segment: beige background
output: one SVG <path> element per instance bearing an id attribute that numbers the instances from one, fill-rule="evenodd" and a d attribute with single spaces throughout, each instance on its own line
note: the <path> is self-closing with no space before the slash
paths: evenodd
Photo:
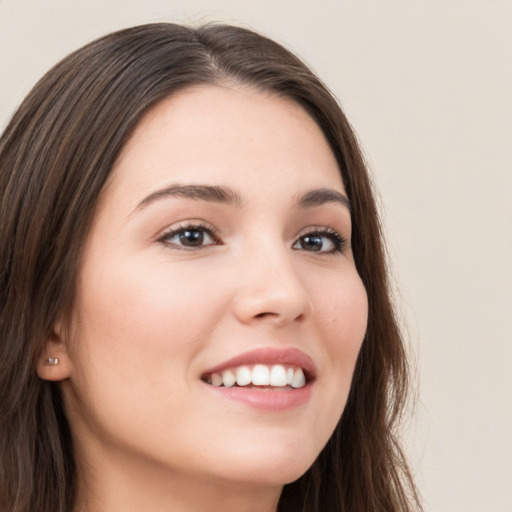
<path id="1" fill-rule="evenodd" d="M 222 20 L 254 27 L 279 40 L 305 58 L 338 96 L 360 137 L 382 197 L 384 215 L 401 309 L 418 362 L 420 398 L 407 440 L 408 448 L 429 512 L 512 512 L 512 0 L 316 0 L 0 0 L 0 127 L 4 127 L 11 113 L 36 80 L 61 57 L 97 36 L 130 25 L 161 20 L 187 22 Z"/>

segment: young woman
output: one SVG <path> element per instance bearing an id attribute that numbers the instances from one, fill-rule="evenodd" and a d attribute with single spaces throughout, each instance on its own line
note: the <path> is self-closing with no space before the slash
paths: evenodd
<path id="1" fill-rule="evenodd" d="M 419 508 L 416 490 L 393 430 L 408 391 L 405 352 L 390 303 L 379 223 L 368 176 L 352 130 L 332 95 L 301 61 L 273 41 L 244 29 L 214 24 L 194 29 L 170 24 L 154 24 L 121 31 L 94 42 L 64 59 L 35 86 L 8 126 L 0 142 L 0 306 L 0 509 L 12 512 L 247 511 L 411 511 Z"/>

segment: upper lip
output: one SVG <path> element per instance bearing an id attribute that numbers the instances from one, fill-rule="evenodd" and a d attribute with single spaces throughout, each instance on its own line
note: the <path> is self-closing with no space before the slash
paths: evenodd
<path id="1" fill-rule="evenodd" d="M 204 371 L 203 375 L 216 373 L 220 373 L 226 369 L 246 365 L 253 365 L 257 364 L 272 365 L 277 364 L 295 366 L 299 367 L 303 369 L 308 380 L 314 379 L 316 372 L 316 367 L 311 357 L 297 348 L 286 348 L 282 349 L 269 347 L 267 348 L 260 348 L 243 353 L 210 368 Z"/>

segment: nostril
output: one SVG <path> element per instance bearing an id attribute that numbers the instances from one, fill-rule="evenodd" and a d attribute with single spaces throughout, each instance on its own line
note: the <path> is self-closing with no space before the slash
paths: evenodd
<path id="1" fill-rule="evenodd" d="M 256 319 L 266 319 L 266 318 L 270 319 L 274 318 L 278 319 L 282 318 L 284 323 L 286 323 L 287 319 L 282 315 L 277 314 L 279 313 L 268 312 L 264 312 L 262 313 L 257 314 L 253 317 Z M 295 318 L 291 320 L 293 320 L 297 322 L 300 322 L 305 319 L 305 315 L 302 313 Z"/>
<path id="2" fill-rule="evenodd" d="M 303 313 L 300 313 L 295 319 L 296 322 L 300 322 L 304 320 L 306 317 L 307 316 Z"/>
<path id="3" fill-rule="evenodd" d="M 264 313 L 260 313 L 256 315 L 255 314 L 255 318 L 263 318 L 267 316 L 275 316 L 276 314 L 277 313 L 266 312 L 262 312 Z"/>

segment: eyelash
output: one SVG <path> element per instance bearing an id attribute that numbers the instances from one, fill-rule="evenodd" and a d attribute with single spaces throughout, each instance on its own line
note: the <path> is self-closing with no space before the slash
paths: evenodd
<path id="1" fill-rule="evenodd" d="M 178 250 L 191 250 L 198 249 L 213 245 L 223 245 L 217 234 L 217 230 L 213 227 L 203 222 L 198 223 L 190 223 L 176 226 L 165 232 L 157 241 L 174 248 L 178 248 Z M 335 254 L 342 253 L 346 248 L 347 244 L 347 240 L 335 230 L 329 227 L 311 227 L 310 230 L 300 236 L 293 244 L 292 248 L 296 250 L 304 250 L 307 252 L 317 252 L 321 254 Z M 213 243 L 194 245 L 181 245 L 170 241 L 174 236 L 183 235 L 188 231 L 202 233 L 200 242 L 202 242 L 205 234 L 212 239 Z M 316 250 L 308 251 L 303 247 L 295 247 L 307 238 L 306 237 L 323 237 L 328 238 L 333 245 L 333 248 L 329 250 Z"/>
<path id="2" fill-rule="evenodd" d="M 207 244 L 206 246 L 211 245 L 223 245 L 216 235 L 217 230 L 203 222 L 199 223 L 189 223 L 176 226 L 165 232 L 157 241 L 158 241 L 169 246 L 173 246 L 179 250 L 193 250 L 197 248 L 205 247 L 206 245 L 192 246 L 181 245 L 168 241 L 176 236 L 185 234 L 187 231 L 192 232 L 199 232 L 208 235 L 215 242 L 212 244 Z"/>
<path id="3" fill-rule="evenodd" d="M 329 227 L 312 227 L 305 233 L 301 235 L 293 245 L 293 249 L 301 240 L 303 240 L 307 237 L 324 237 L 329 238 L 333 245 L 333 249 L 326 251 L 306 251 L 309 252 L 318 252 L 321 254 L 335 254 L 342 253 L 346 249 L 347 245 L 347 239 L 340 234 L 335 230 Z"/>

